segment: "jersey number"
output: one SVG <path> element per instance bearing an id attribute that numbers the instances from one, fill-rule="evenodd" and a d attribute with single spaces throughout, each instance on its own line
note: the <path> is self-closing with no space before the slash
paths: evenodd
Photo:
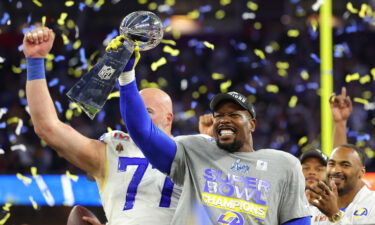
<path id="1" fill-rule="evenodd" d="M 149 163 L 146 158 L 137 158 L 123 157 L 119 157 L 119 166 L 118 171 L 121 172 L 126 171 L 127 166 L 134 165 L 138 166 L 130 182 L 128 187 L 125 201 L 125 205 L 123 210 L 129 210 L 133 208 L 136 194 L 137 194 L 137 189 L 145 173 Z M 161 199 L 159 205 L 161 207 L 169 207 L 171 202 L 171 197 L 173 190 L 174 183 L 172 182 L 170 178 L 166 177 L 164 183 L 161 195 Z"/>

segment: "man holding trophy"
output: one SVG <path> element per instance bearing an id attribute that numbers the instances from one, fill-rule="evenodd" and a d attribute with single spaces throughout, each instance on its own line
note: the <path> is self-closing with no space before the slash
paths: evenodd
<path id="1" fill-rule="evenodd" d="M 83 135 L 70 126 L 60 121 L 49 92 L 45 76 L 44 58 L 51 50 L 55 36 L 52 30 L 45 27 L 41 27 L 26 33 L 23 42 L 23 50 L 27 60 L 27 74 L 26 93 L 31 116 L 36 134 L 68 161 L 93 176 L 97 182 L 104 210 L 109 224 L 113 225 L 126 224 L 132 225 L 139 224 L 152 224 L 169 225 L 177 205 L 181 189 L 172 183 L 170 179 L 157 170 L 153 169 L 151 165 L 127 134 L 121 131 L 114 131 L 104 134 L 100 140 L 91 139 Z M 101 109 L 108 96 L 103 96 L 111 91 L 118 75 L 124 70 L 132 70 L 137 62 L 136 57 L 129 61 L 135 48 L 135 56 L 139 56 L 137 44 L 129 39 L 134 38 L 139 44 L 139 49 L 145 49 L 155 46 L 160 40 L 161 23 L 154 14 L 147 12 L 136 12 L 124 19 L 123 24 L 140 28 L 139 30 L 124 30 L 130 35 L 126 37 L 120 36 L 111 43 L 117 46 L 115 51 L 111 47 L 102 60 L 69 91 L 69 97 L 79 102 L 92 117 Z M 171 126 L 173 118 L 171 98 L 164 92 L 157 89 L 144 89 L 141 94 L 146 105 L 151 110 L 150 115 L 155 123 L 169 136 L 171 136 Z M 147 29 L 154 26 L 158 27 L 159 37 Z M 115 42 L 123 43 L 119 49 Z M 144 39 L 149 34 L 150 40 Z"/>

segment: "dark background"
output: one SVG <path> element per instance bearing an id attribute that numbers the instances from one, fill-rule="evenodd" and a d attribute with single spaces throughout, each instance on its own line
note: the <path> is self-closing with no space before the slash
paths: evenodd
<path id="1" fill-rule="evenodd" d="M 26 73 L 23 53 L 20 49 L 24 32 L 31 26 L 39 24 L 45 15 L 47 27 L 52 28 L 57 36 L 52 52 L 54 58 L 50 63 L 52 69 L 47 71 L 48 81 L 53 81 L 50 88 L 53 99 L 61 105 L 60 118 L 90 138 L 99 138 L 108 128 L 125 130 L 119 114 L 117 98 L 108 101 L 103 110 L 93 121 L 73 108 L 73 117 L 69 120 L 65 114 L 70 112 L 69 102 L 65 94 L 78 79 L 72 73 L 82 74 L 104 54 L 106 41 L 115 35 L 122 18 L 129 13 L 138 10 L 149 10 L 157 14 L 163 21 L 166 29 L 164 39 L 176 41 L 176 46 L 168 45 L 180 51 L 179 56 L 173 56 L 162 50 L 167 44 L 162 43 L 153 50 L 142 52 L 141 60 L 136 69 L 136 76 L 140 88 L 158 86 L 171 95 L 174 103 L 175 117 L 173 135 L 197 133 L 198 116 L 208 112 L 208 102 L 213 95 L 222 91 L 238 91 L 248 96 L 255 106 L 257 114 L 257 127 L 254 137 L 255 149 L 276 148 L 299 156 L 301 152 L 311 148 L 320 148 L 320 99 L 319 28 L 314 32 L 313 21 L 319 21 L 319 14 L 310 8 L 316 1 L 305 0 L 273 1 L 251 1 L 259 6 L 257 10 L 249 9 L 249 1 L 215 1 L 211 0 L 155 1 L 105 1 L 102 6 L 97 5 L 99 1 L 75 1 L 73 6 L 67 7 L 64 1 L 41 1 L 43 6 L 39 7 L 32 1 L 0 0 L 0 108 L 8 111 L 0 117 L 0 147 L 4 152 L 0 157 L 0 174 L 30 174 L 30 166 L 36 166 L 41 174 L 61 174 L 68 170 L 74 173 L 83 173 L 60 157 L 35 135 L 30 118 L 26 110 L 27 103 L 24 94 Z M 375 79 L 375 17 L 373 12 L 364 18 L 357 13 L 350 12 L 347 7 L 348 1 L 333 1 L 334 92 L 339 93 L 342 86 L 346 86 L 351 97 L 365 99 L 371 104 L 353 103 L 354 109 L 348 125 L 349 142 L 359 145 L 366 151 L 368 157 L 367 164 L 368 171 L 375 171 L 374 159 L 375 139 L 375 105 L 374 101 Z M 13 207 L 14 211 L 7 224 L 63 224 L 70 207 L 42 208 L 35 212 L 31 207 Z M 187 28 L 187 25 L 172 25 L 172 29 L 166 28 L 177 20 L 178 16 L 192 15 L 192 12 L 199 12 L 199 17 L 192 20 L 196 27 L 195 31 L 178 33 L 181 28 Z M 361 4 L 367 4 L 375 10 L 375 1 L 351 1 L 354 8 L 361 9 Z M 152 72 L 150 65 L 164 56 L 168 62 Z M 369 81 L 357 80 L 347 82 L 347 75 L 357 73 L 361 78 L 369 76 Z M 23 144 L 27 151 L 11 151 L 11 146 Z M 24 122 L 20 135 L 16 134 L 16 129 L 19 118 Z M 58 24 L 59 17 L 64 12 L 68 14 L 64 24 Z M 290 29 L 299 30 L 299 36 L 291 37 L 287 34 Z M 289 103 L 292 96 L 298 97 L 297 105 L 291 107 Z M 265 53 L 265 60 L 256 55 L 255 48 Z M 213 79 L 213 73 L 221 73 L 221 79 Z M 269 85 L 278 86 L 278 91 L 272 92 Z M 64 44 L 62 33 L 68 38 L 69 44 Z M 205 41 L 214 45 L 214 50 L 207 47 Z M 81 43 L 77 48 L 73 48 L 77 40 Z M 221 13 L 226 14 L 222 19 L 216 16 Z M 49 222 L 40 222 L 49 217 Z M 300 76 L 307 73 L 308 77 Z"/>

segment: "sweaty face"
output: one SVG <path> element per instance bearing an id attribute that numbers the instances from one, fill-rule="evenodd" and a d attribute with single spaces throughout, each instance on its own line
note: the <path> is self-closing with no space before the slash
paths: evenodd
<path id="1" fill-rule="evenodd" d="M 255 120 L 251 118 L 251 116 L 248 111 L 244 110 L 241 106 L 233 102 L 223 102 L 217 106 L 213 115 L 214 118 L 213 131 L 216 142 L 219 147 L 229 152 L 235 152 L 239 151 L 243 147 L 249 151 L 252 150 L 252 145 L 251 132 L 254 131 L 255 125 Z"/>
<path id="2" fill-rule="evenodd" d="M 310 158 L 305 159 L 302 164 L 302 168 L 305 179 L 306 186 L 312 185 L 313 184 L 317 184 L 319 180 L 321 181 L 325 181 L 327 172 L 326 173 L 326 168 L 319 159 L 314 157 L 310 157 Z"/>
<path id="3" fill-rule="evenodd" d="M 363 176 L 363 170 L 364 170 L 357 152 L 349 148 L 344 147 L 340 147 L 335 149 L 332 154 L 328 162 L 327 167 L 328 177 L 329 183 L 332 179 L 334 181 L 337 187 L 339 195 L 341 196 L 346 194 L 353 190 Z"/>

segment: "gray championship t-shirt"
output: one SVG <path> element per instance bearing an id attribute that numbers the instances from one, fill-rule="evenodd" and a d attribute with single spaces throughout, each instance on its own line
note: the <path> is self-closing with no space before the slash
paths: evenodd
<path id="1" fill-rule="evenodd" d="M 170 177 L 176 184 L 184 187 L 173 219 L 171 224 L 177 225 L 190 224 L 221 224 L 252 225 L 264 224 L 269 225 L 278 225 L 293 219 L 310 216 L 308 205 L 304 192 L 305 184 L 300 163 L 297 158 L 290 154 L 282 151 L 268 149 L 258 150 L 254 152 L 242 152 L 230 153 L 217 147 L 215 140 L 207 135 L 190 135 L 176 137 L 177 151 L 171 169 Z"/>

